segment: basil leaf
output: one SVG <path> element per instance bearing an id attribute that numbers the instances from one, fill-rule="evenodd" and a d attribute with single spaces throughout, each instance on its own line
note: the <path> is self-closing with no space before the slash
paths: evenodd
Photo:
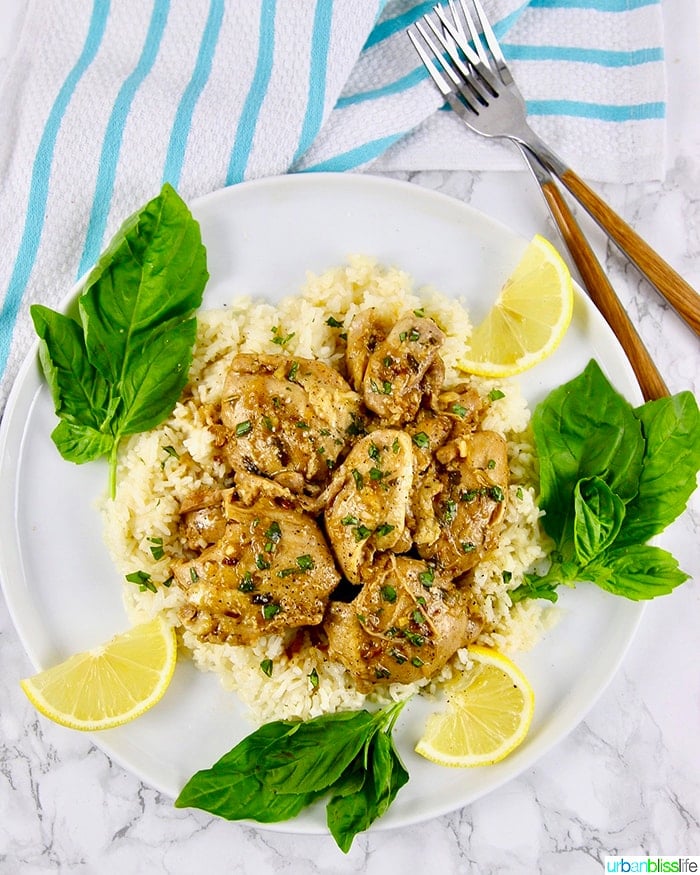
<path id="1" fill-rule="evenodd" d="M 366 710 L 352 712 L 341 712 L 319 716 L 300 725 L 299 731 L 287 739 L 285 745 L 266 751 L 260 765 L 264 772 L 264 780 L 267 787 L 280 790 L 293 785 L 295 792 L 305 793 L 327 788 L 340 778 L 365 743 L 376 722 L 375 716 Z"/>
<path id="2" fill-rule="evenodd" d="M 395 750 L 390 733 L 381 730 L 372 736 L 365 751 L 358 755 L 358 762 L 363 756 L 365 765 L 355 764 L 349 778 L 332 797 L 327 806 L 327 823 L 331 833 L 342 851 L 348 852 L 356 835 L 367 828 L 387 810 L 399 790 L 408 780 L 409 776 Z M 358 772 L 365 775 L 364 780 L 358 781 Z"/>
<path id="3" fill-rule="evenodd" d="M 40 360 L 53 397 L 55 410 L 63 423 L 52 435 L 61 455 L 73 462 L 83 462 L 102 455 L 109 455 L 110 496 L 115 496 L 117 453 L 121 437 L 154 428 L 170 414 L 186 383 L 196 336 L 195 308 L 199 307 L 208 275 L 199 226 L 173 188 L 166 183 L 159 195 L 128 219 L 91 270 L 77 304 L 80 321 L 37 305 L 30 309 L 40 341 Z"/>
<path id="4" fill-rule="evenodd" d="M 52 396 L 55 412 L 64 419 L 99 431 L 109 421 L 110 393 L 107 383 L 89 361 L 82 331 L 79 323 L 67 316 L 40 305 L 35 304 L 30 307 L 30 312 L 39 340 L 39 352 L 40 362 Z"/>
<path id="5" fill-rule="evenodd" d="M 79 301 L 79 308 L 90 362 L 112 383 L 119 384 L 134 362 L 146 347 L 150 333 L 162 324 L 187 318 L 201 303 L 203 290 L 208 278 L 205 250 L 201 243 L 199 225 L 192 218 L 188 208 L 173 188 L 166 182 L 160 194 L 125 221 L 88 276 Z"/>
<path id="6" fill-rule="evenodd" d="M 591 581 L 604 590 L 635 601 L 651 599 L 658 596 L 668 594 L 690 577 L 679 568 L 677 561 L 670 553 L 658 547 L 647 545 L 632 545 L 607 551 L 603 556 L 586 566 L 582 571 L 582 578 Z"/>
<path id="7" fill-rule="evenodd" d="M 79 464 L 94 460 L 110 453 L 115 443 L 114 438 L 109 434 L 102 433 L 89 426 L 62 420 L 53 431 L 51 435 L 53 441 L 64 459 Z"/>
<path id="8" fill-rule="evenodd" d="M 547 532 L 558 544 L 560 550 L 571 542 L 574 508 L 573 499 L 576 484 L 582 479 L 598 476 L 626 503 L 636 495 L 644 450 L 644 443 L 641 427 L 630 406 L 610 385 L 595 361 L 591 360 L 582 374 L 552 392 L 535 409 L 531 420 L 540 467 L 540 505 L 545 511 L 543 524 Z"/>
<path id="9" fill-rule="evenodd" d="M 629 504 L 616 546 L 642 543 L 662 531 L 682 513 L 696 485 L 696 476 L 700 463 L 700 415 L 696 401 L 691 392 L 683 392 L 674 396 L 648 402 L 634 412 L 642 425 L 646 442 L 646 452 L 639 482 L 638 494 Z"/>
<path id="10" fill-rule="evenodd" d="M 192 318 L 173 326 L 169 323 L 153 333 L 139 355 L 125 375 L 120 386 L 121 404 L 119 435 L 129 435 L 152 429 L 171 413 L 186 384 L 196 335 L 196 320 Z"/>
<path id="11" fill-rule="evenodd" d="M 617 536 L 625 514 L 625 506 L 623 502 L 599 476 L 580 480 L 576 485 L 574 495 L 574 529 L 573 534 L 576 559 L 584 566 L 610 546 Z"/>
<path id="12" fill-rule="evenodd" d="M 529 598 L 541 598 L 554 603 L 558 600 L 558 595 L 556 589 L 562 581 L 555 579 L 550 579 L 549 576 L 545 579 L 535 574 L 528 574 L 519 586 L 508 593 L 513 604 Z"/>

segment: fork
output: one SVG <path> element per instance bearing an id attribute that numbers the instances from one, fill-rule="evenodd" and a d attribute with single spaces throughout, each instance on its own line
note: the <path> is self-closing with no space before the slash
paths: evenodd
<path id="1" fill-rule="evenodd" d="M 471 130 L 486 136 L 507 138 L 517 145 L 537 179 L 591 295 L 604 300 L 596 302 L 629 355 L 643 346 L 551 176 L 553 172 L 696 333 L 700 333 L 700 299 L 695 291 L 667 264 L 533 132 L 527 121 L 525 102 L 513 79 L 479 0 L 472 0 L 482 29 L 480 34 L 464 0 L 459 0 L 460 17 L 455 0 L 449 0 L 449 16 L 444 7 L 433 7 L 437 22 L 427 14 L 408 35 L 435 84 L 449 103 Z M 664 387 L 652 365 L 650 390 L 658 394 Z"/>

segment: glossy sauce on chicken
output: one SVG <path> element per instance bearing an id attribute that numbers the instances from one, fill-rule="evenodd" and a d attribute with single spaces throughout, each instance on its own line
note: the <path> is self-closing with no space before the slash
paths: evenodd
<path id="1" fill-rule="evenodd" d="M 445 369 L 439 352 L 445 335 L 432 319 L 409 312 L 392 324 L 372 309 L 359 312 L 348 327 L 343 372 L 320 362 L 287 355 L 236 355 L 227 373 L 221 407 L 210 426 L 229 472 L 228 482 L 219 489 L 196 489 L 181 508 L 181 534 L 191 557 L 176 564 L 172 572 L 186 599 L 180 614 L 182 624 L 204 642 L 250 645 L 267 634 L 282 633 L 291 641 L 305 630 L 314 629 L 314 642 L 347 669 L 361 688 L 377 683 L 407 683 L 436 674 L 457 650 L 475 639 L 482 625 L 470 595 L 470 572 L 497 543 L 504 519 L 509 477 L 506 443 L 500 435 L 479 428 L 486 403 L 470 385 L 444 387 Z"/>

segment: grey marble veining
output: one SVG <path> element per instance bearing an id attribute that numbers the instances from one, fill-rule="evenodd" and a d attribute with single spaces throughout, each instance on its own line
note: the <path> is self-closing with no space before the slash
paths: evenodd
<path id="1" fill-rule="evenodd" d="M 685 515 L 664 535 L 664 545 L 678 556 L 693 579 L 670 597 L 652 603 L 617 675 L 581 724 L 526 773 L 464 809 L 404 830 L 374 831 L 359 837 L 347 857 L 341 854 L 330 837 L 294 835 L 222 822 L 197 812 L 176 810 L 170 801 L 114 763 L 84 737 L 39 718 L 18 688 L 18 680 L 32 670 L 1 600 L 0 611 L 0 871 L 9 875 L 56 872 L 97 873 L 188 873 L 204 871 L 234 873 L 393 873 L 433 871 L 484 875 L 532 873 L 584 875 L 600 873 L 605 854 L 693 854 L 700 850 L 700 649 L 698 627 L 700 612 L 700 504 L 696 496 Z M 700 98 L 683 77 L 698 83 L 698 33 L 683 33 L 670 67 L 669 122 L 669 170 L 663 183 L 599 187 L 604 197 L 696 287 L 700 285 Z M 669 308 L 653 293 L 592 224 L 584 223 L 616 287 L 672 391 L 691 389 L 698 395 L 700 343 Z M 452 172 L 410 174 L 413 182 L 454 195 L 527 235 L 540 232 L 557 241 L 540 198 L 525 171 L 512 174 Z M 685 0 L 673 0 L 665 7 L 669 27 L 683 29 Z"/>

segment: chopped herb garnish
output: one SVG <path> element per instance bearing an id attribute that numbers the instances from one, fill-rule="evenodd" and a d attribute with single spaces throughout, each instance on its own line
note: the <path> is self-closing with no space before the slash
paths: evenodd
<path id="1" fill-rule="evenodd" d="M 418 574 L 418 579 L 421 584 L 426 587 L 429 587 L 433 585 L 435 576 L 433 568 L 427 568 L 426 570 Z"/>
<path id="2" fill-rule="evenodd" d="M 357 490 L 361 490 L 364 485 L 364 481 L 361 473 L 356 469 L 352 469 L 352 474 Z"/>
<path id="3" fill-rule="evenodd" d="M 284 578 L 296 574 L 298 571 L 298 569 L 293 567 L 284 568 L 277 572 L 277 577 Z"/>
<path id="4" fill-rule="evenodd" d="M 291 382 L 295 382 L 299 366 L 299 364 L 297 361 L 293 361 L 287 373 L 287 380 Z"/>
<path id="5" fill-rule="evenodd" d="M 174 576 L 172 575 L 162 582 L 162 586 L 169 588 L 172 584 L 174 581 Z"/>
<path id="6" fill-rule="evenodd" d="M 380 665 L 375 668 L 375 677 L 378 679 L 388 679 L 391 675 L 390 671 L 385 667 Z"/>
<path id="7" fill-rule="evenodd" d="M 383 523 L 375 529 L 375 534 L 380 537 L 383 537 L 387 535 L 395 529 L 395 526 L 387 523 Z"/>
<path id="8" fill-rule="evenodd" d="M 390 603 L 394 603 L 397 598 L 397 593 L 395 588 L 390 585 L 386 585 L 381 588 L 381 592 L 382 598 L 386 601 Z"/>
<path id="9" fill-rule="evenodd" d="M 516 498 L 520 500 L 524 499 L 523 498 L 523 491 L 521 487 L 518 487 L 516 491 Z"/>
<path id="10" fill-rule="evenodd" d="M 409 341 L 415 342 L 419 340 L 420 336 L 420 334 L 418 330 L 414 328 L 409 331 L 408 337 Z"/>
<path id="11" fill-rule="evenodd" d="M 496 466 L 496 461 L 493 459 L 489 459 L 487 463 L 487 468 L 491 470 L 495 468 Z"/>
<path id="12" fill-rule="evenodd" d="M 372 534 L 372 530 L 364 525 L 358 525 L 353 531 L 356 542 L 361 542 L 359 541 L 365 540 Z"/>
<path id="13" fill-rule="evenodd" d="M 413 311 L 415 316 L 419 318 L 423 318 L 425 316 L 425 312 L 424 308 L 420 307 L 422 308 L 416 309 Z"/>
<path id="14" fill-rule="evenodd" d="M 268 431 L 274 431 L 274 425 L 271 418 L 265 414 L 262 418 L 263 423 L 265 427 Z"/>
<path id="15" fill-rule="evenodd" d="M 451 408 L 453 413 L 461 418 L 465 417 L 467 413 L 467 408 L 462 405 L 458 403 L 454 403 Z"/>
<path id="16" fill-rule="evenodd" d="M 264 674 L 271 678 L 273 671 L 273 662 L 270 658 L 266 658 L 260 662 L 260 667 Z"/>
<path id="17" fill-rule="evenodd" d="M 444 514 L 443 518 L 445 523 L 447 524 L 451 523 L 454 519 L 456 515 L 457 509 L 457 504 L 453 499 L 449 499 L 445 502 L 444 509 Z"/>
<path id="18" fill-rule="evenodd" d="M 250 572 L 245 572 L 240 582 L 238 587 L 239 591 L 244 592 L 252 592 L 254 589 L 254 583 L 252 575 Z"/>
<path id="19" fill-rule="evenodd" d="M 179 455 L 173 446 L 169 445 L 164 447 L 163 448 L 164 452 L 170 456 L 175 457 L 173 458 L 179 459 Z"/>
<path id="20" fill-rule="evenodd" d="M 395 661 L 399 664 L 403 664 L 407 661 L 407 657 L 400 651 L 395 648 L 390 649 L 390 654 Z"/>
<path id="21" fill-rule="evenodd" d="M 195 583 L 199 580 L 199 576 L 194 566 L 190 566 L 190 572 L 189 570 L 191 582 Z"/>
<path id="22" fill-rule="evenodd" d="M 413 666 L 419 668 L 423 666 L 424 664 L 423 660 L 421 660 L 418 656 L 414 656 L 413 658 L 412 656 L 411 662 Z"/>
<path id="23" fill-rule="evenodd" d="M 297 564 L 301 570 L 305 571 L 314 569 L 315 565 L 313 558 L 309 554 L 305 554 L 297 557 L 296 560 Z"/>
<path id="24" fill-rule="evenodd" d="M 249 420 L 245 420 L 236 424 L 235 429 L 235 435 L 239 437 L 243 436 L 249 433 L 252 429 L 252 425 Z"/>
<path id="25" fill-rule="evenodd" d="M 413 613 L 412 618 L 417 625 L 421 625 L 425 622 L 425 618 L 420 610 L 416 609 Z"/>
<path id="26" fill-rule="evenodd" d="M 400 448 L 400 444 L 398 438 L 395 438 L 392 444 L 392 451 L 394 454 L 398 453 Z"/>
<path id="27" fill-rule="evenodd" d="M 488 394 L 488 396 L 491 401 L 495 401 L 504 398 L 506 394 L 502 390 L 498 389 L 492 389 Z"/>
<path id="28" fill-rule="evenodd" d="M 369 472 L 370 479 L 375 481 L 379 481 L 383 479 L 386 473 L 380 469 L 376 467 L 372 467 Z"/>
<path id="29" fill-rule="evenodd" d="M 343 323 L 332 316 L 330 316 L 326 321 L 326 323 L 329 327 L 338 328 L 343 327 Z"/>
<path id="30" fill-rule="evenodd" d="M 393 387 L 391 382 L 387 380 L 384 380 L 382 386 L 383 394 L 388 395 L 392 394 Z"/>
<path id="31" fill-rule="evenodd" d="M 263 605 L 262 611 L 264 619 L 269 620 L 275 617 L 282 610 L 280 605 L 275 603 L 269 603 Z"/>
<path id="32" fill-rule="evenodd" d="M 274 336 L 273 339 L 273 343 L 278 344 L 276 345 L 284 346 L 292 339 L 296 332 L 292 332 L 284 336 L 279 333 L 279 326 L 276 326 L 271 329 Z"/>
<path id="33" fill-rule="evenodd" d="M 157 592 L 157 588 L 152 580 L 151 575 L 146 572 L 141 570 L 125 575 L 126 580 L 139 586 L 140 591 L 149 590 L 153 592 Z"/>
<path id="34" fill-rule="evenodd" d="M 509 583 L 512 579 L 512 572 L 505 569 L 502 573 L 502 578 L 504 582 L 505 583 Z"/>
<path id="35" fill-rule="evenodd" d="M 318 673 L 316 668 L 314 667 L 308 676 L 312 689 L 317 689 L 319 685 L 319 678 Z"/>
<path id="36" fill-rule="evenodd" d="M 407 336 L 407 332 L 406 331 L 402 331 L 399 335 L 400 341 L 403 342 L 405 341 Z"/>
<path id="37" fill-rule="evenodd" d="M 310 426 L 305 422 L 303 421 L 298 421 L 296 424 L 296 428 L 301 429 L 309 429 Z"/>
<path id="38" fill-rule="evenodd" d="M 466 554 L 472 552 L 476 549 L 475 546 L 472 542 L 462 542 L 461 547 L 462 551 Z"/>
<path id="39" fill-rule="evenodd" d="M 379 461 L 380 452 L 379 448 L 372 442 L 368 451 L 369 457 L 376 461 Z"/>
<path id="40" fill-rule="evenodd" d="M 357 517 L 350 515 L 348 515 L 341 519 L 341 523 L 344 525 L 355 525 L 359 522 Z"/>
<path id="41" fill-rule="evenodd" d="M 160 560 L 165 554 L 163 547 L 163 541 L 162 536 L 158 538 L 149 538 L 147 539 L 151 545 L 150 550 L 153 557 L 156 561 Z"/>
<path id="42" fill-rule="evenodd" d="M 258 554 L 256 558 L 256 565 L 258 569 L 262 570 L 266 570 L 270 568 L 270 563 L 266 560 L 262 554 Z"/>
<path id="43" fill-rule="evenodd" d="M 422 449 L 428 448 L 430 445 L 430 441 L 429 436 L 424 432 L 422 431 L 417 433 L 412 436 L 412 440 L 415 445 Z"/>
<path id="44" fill-rule="evenodd" d="M 504 500 L 504 495 L 503 491 L 500 486 L 496 485 L 492 485 L 488 490 L 489 497 L 496 502 L 500 502 Z"/>

